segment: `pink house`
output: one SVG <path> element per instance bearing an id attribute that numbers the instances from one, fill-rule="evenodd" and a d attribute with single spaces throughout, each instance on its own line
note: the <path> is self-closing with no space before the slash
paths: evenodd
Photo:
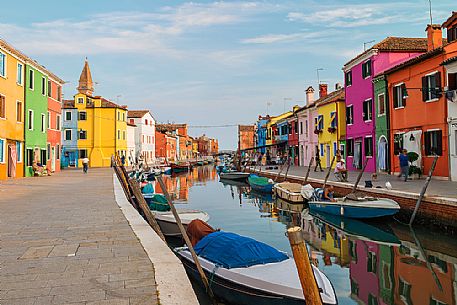
<path id="1" fill-rule="evenodd" d="M 386 70 L 396 65 L 419 55 L 427 50 L 427 40 L 424 38 L 412 38 L 388 37 L 368 50 L 354 58 L 344 65 L 343 69 L 345 76 L 346 116 L 346 147 L 347 165 L 349 170 L 354 170 L 361 169 L 367 157 L 368 160 L 366 172 L 376 172 L 376 153 L 375 114 L 373 77 Z"/>
<path id="2" fill-rule="evenodd" d="M 314 90 L 311 86 L 306 89 L 306 105 L 295 112 L 298 118 L 299 138 L 298 137 L 299 152 L 299 166 L 308 166 L 311 159 L 315 154 L 315 148 L 318 144 L 318 138 L 314 131 L 314 121 L 317 116 L 317 108 L 314 103 Z"/>

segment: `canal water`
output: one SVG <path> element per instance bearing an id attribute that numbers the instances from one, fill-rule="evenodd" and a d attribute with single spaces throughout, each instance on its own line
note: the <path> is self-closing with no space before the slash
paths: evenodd
<path id="1" fill-rule="evenodd" d="M 248 185 L 240 183 L 220 182 L 214 166 L 195 167 L 191 173 L 174 176 L 165 176 L 165 182 L 178 206 L 206 211 L 211 217 L 209 222 L 213 227 L 251 237 L 291 254 L 291 250 L 285 232 L 289 226 L 302 226 L 312 263 L 325 273 L 334 286 L 340 304 L 358 304 L 451 305 L 457 303 L 457 239 L 453 236 L 445 236 L 443 232 L 434 232 L 426 228 L 411 230 L 406 226 L 395 220 L 376 222 L 364 222 L 320 215 L 316 216 L 301 214 L 302 207 L 273 199 L 271 195 L 258 194 L 251 191 Z M 157 191 L 162 192 L 157 184 Z M 209 302 L 202 299 L 202 304 Z"/>

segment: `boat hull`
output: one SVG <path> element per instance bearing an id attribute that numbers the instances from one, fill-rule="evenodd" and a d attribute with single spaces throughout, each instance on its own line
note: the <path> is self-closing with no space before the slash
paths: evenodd
<path id="1" fill-rule="evenodd" d="M 275 184 L 274 191 L 275 195 L 279 198 L 288 202 L 293 203 L 300 204 L 304 204 L 307 202 L 306 201 L 300 193 L 288 191 L 288 190 L 276 185 Z"/>
<path id="2" fill-rule="evenodd" d="M 345 204 L 341 204 L 337 202 L 314 201 L 310 201 L 308 204 L 311 211 L 315 213 L 323 213 L 351 218 L 359 219 L 363 219 L 376 218 L 394 215 L 399 211 L 399 209 L 393 208 L 374 207 L 370 207 L 368 201 L 367 206 L 356 206 Z"/>
<path id="3" fill-rule="evenodd" d="M 221 179 L 232 180 L 242 181 L 246 180 L 249 176 L 250 175 L 249 173 L 237 172 L 232 172 L 234 173 L 229 172 L 227 173 L 220 173 L 220 177 Z"/>
<path id="4" fill-rule="evenodd" d="M 155 214 L 155 218 L 161 229 L 162 233 L 166 236 L 182 236 L 181 232 L 171 212 L 165 212 L 151 211 Z M 185 229 L 187 229 L 187 225 L 194 219 L 200 219 L 206 222 L 209 220 L 209 215 L 206 213 L 198 211 L 182 210 L 177 210 L 181 218 L 181 221 Z"/>

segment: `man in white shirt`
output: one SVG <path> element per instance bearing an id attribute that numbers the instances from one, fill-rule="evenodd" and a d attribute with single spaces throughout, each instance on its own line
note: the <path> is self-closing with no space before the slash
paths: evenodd
<path id="1" fill-rule="evenodd" d="M 347 182 L 347 176 L 348 174 L 347 169 L 346 169 L 344 160 L 341 159 L 339 162 L 337 162 L 334 172 L 337 179 Z"/>
<path id="2" fill-rule="evenodd" d="M 83 168 L 83 172 L 86 173 L 87 173 L 89 164 L 89 159 L 86 157 L 82 159 Z"/>

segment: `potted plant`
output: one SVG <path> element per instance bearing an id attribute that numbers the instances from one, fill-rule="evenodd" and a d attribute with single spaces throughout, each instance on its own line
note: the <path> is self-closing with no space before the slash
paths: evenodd
<path id="1" fill-rule="evenodd" d="M 336 132 L 336 128 L 334 127 L 329 127 L 328 130 L 328 132 L 332 133 Z"/>
<path id="2" fill-rule="evenodd" d="M 409 171 L 408 175 L 413 179 L 420 179 L 422 175 L 422 171 L 421 168 L 415 165 L 415 162 L 418 160 L 419 156 L 416 152 L 407 152 L 408 160 L 410 163 Z"/>
<path id="3" fill-rule="evenodd" d="M 317 129 L 317 127 L 314 131 L 315 134 L 318 134 L 322 132 L 322 130 L 321 129 Z"/>

